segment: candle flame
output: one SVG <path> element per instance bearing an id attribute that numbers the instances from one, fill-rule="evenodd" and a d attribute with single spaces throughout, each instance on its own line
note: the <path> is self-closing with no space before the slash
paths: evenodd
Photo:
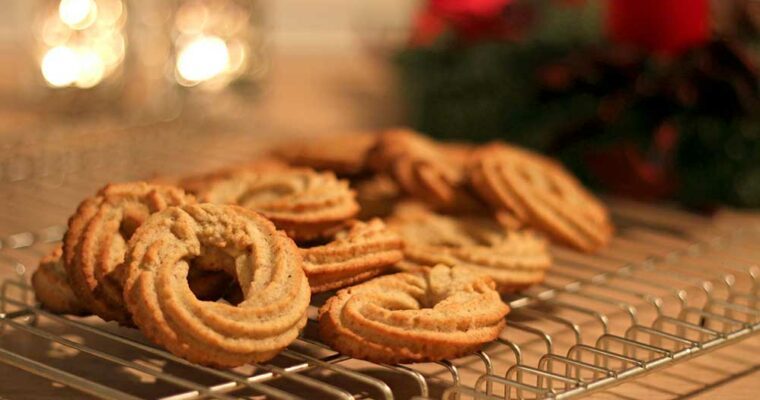
<path id="1" fill-rule="evenodd" d="M 216 36 L 201 36 L 193 40 L 183 47 L 178 56 L 176 66 L 179 77 L 181 78 L 180 83 L 190 86 L 212 79 L 224 73 L 229 69 L 230 61 L 230 57 L 228 47 L 224 40 Z"/>
<path id="2" fill-rule="evenodd" d="M 91 25 L 95 20 L 97 13 L 97 6 L 93 0 L 62 0 L 59 4 L 59 16 L 62 21 L 71 28 L 79 30 L 84 29 Z"/>

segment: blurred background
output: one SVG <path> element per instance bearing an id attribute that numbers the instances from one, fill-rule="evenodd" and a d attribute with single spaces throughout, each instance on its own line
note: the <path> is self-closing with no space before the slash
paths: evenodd
<path id="1" fill-rule="evenodd" d="M 107 181 L 192 172 L 249 159 L 267 146 L 285 138 L 371 130 L 407 125 L 438 138 L 484 142 L 500 139 L 532 147 L 562 159 L 586 182 L 600 191 L 654 201 L 675 201 L 706 211 L 721 205 L 760 207 L 760 0 L 340 0 L 155 0 L 5 0 L 0 20 L 0 184 L 6 192 L 31 180 L 45 189 L 69 187 L 75 178 L 90 190 Z"/>

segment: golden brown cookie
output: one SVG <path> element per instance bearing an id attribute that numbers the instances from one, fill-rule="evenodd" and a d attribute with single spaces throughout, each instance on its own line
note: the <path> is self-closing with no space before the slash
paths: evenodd
<path id="1" fill-rule="evenodd" d="M 219 367 L 232 367 L 270 359 L 296 339 L 306 322 L 306 312 L 310 299 L 310 289 L 302 268 L 302 260 L 294 243 L 265 218 L 250 210 L 235 206 L 200 204 L 169 208 L 153 215 L 140 227 L 131 240 L 124 289 L 124 297 L 135 323 L 148 338 L 189 361 Z M 223 252 L 235 263 L 235 277 L 244 295 L 244 300 L 238 305 L 198 300 L 189 287 L 187 279 L 189 263 L 210 249 Z"/>
<path id="2" fill-rule="evenodd" d="M 369 157 L 369 164 L 377 172 L 387 173 L 393 176 L 403 190 L 412 196 L 435 206 L 450 208 L 462 204 L 469 205 L 473 200 L 465 188 L 464 166 L 469 150 L 467 146 L 454 144 L 450 145 L 438 143 L 422 135 L 407 129 L 398 129 L 385 132 L 381 134 Z"/>
<path id="3" fill-rule="evenodd" d="M 275 154 L 283 159 L 289 164 L 295 166 L 308 167 L 318 170 L 330 170 L 339 175 L 356 175 L 365 171 L 367 154 L 374 145 L 377 139 L 377 135 L 369 133 L 357 133 L 355 134 L 347 134 L 327 136 L 321 136 L 289 142 L 275 150 Z"/>
<path id="4" fill-rule="evenodd" d="M 245 164 L 231 166 L 208 173 L 186 177 L 178 180 L 177 185 L 189 193 L 197 194 L 203 191 L 213 183 L 217 181 L 226 179 L 238 173 L 249 172 L 263 172 L 287 169 L 289 166 L 281 160 L 268 156 L 264 156 Z"/>
<path id="5" fill-rule="evenodd" d="M 560 164 L 548 158 L 526 150 L 502 144 L 492 144 L 476 151 L 471 158 L 468 170 L 471 184 L 480 195 L 499 212 L 505 212 L 518 220 L 542 230 L 558 240 L 584 251 L 591 252 L 605 245 L 610 241 L 613 230 L 606 207 L 590 193 Z"/>
<path id="6" fill-rule="evenodd" d="M 284 170 L 270 171 L 265 173 L 249 172 L 241 172 L 222 180 L 214 182 L 198 196 L 203 201 L 220 204 L 236 204 L 261 213 L 296 241 L 308 241 L 322 237 L 343 224 L 358 213 L 359 207 L 355 199 L 355 194 L 349 187 L 347 181 L 337 179 L 333 173 L 329 172 L 318 173 L 310 169 L 296 168 Z"/>
<path id="7" fill-rule="evenodd" d="M 55 313 L 63 314 L 82 315 L 88 314 L 86 307 L 82 304 L 76 296 L 68 283 L 62 259 L 62 246 L 58 245 L 50 254 L 42 258 L 38 267 L 33 274 L 31 280 L 35 294 L 42 307 Z"/>
<path id="8" fill-rule="evenodd" d="M 377 174 L 371 177 L 353 182 L 352 185 L 356 192 L 356 198 L 361 208 L 358 218 L 364 220 L 376 217 L 385 217 L 391 213 L 395 204 L 400 198 L 401 194 L 401 190 L 393 179 L 387 175 L 383 174 Z"/>
<path id="9" fill-rule="evenodd" d="M 329 243 L 315 247 L 300 249 L 304 260 L 304 270 L 308 278 L 312 293 L 317 293 L 343 287 L 369 279 L 379 274 L 403 258 L 401 239 L 395 232 L 388 230 L 383 222 L 379 219 L 374 219 L 367 222 L 353 221 L 346 227 L 336 233 Z"/>
<path id="10" fill-rule="evenodd" d="M 401 363 L 435 361 L 463 356 L 476 350 L 485 344 L 497 338 L 505 325 L 505 317 L 510 308 L 503 303 L 490 278 L 484 275 L 472 274 L 467 268 L 439 266 L 417 273 L 401 273 L 379 277 L 359 285 L 341 290 L 320 309 L 319 316 L 320 335 L 325 342 L 340 352 L 353 357 L 381 363 Z"/>
<path id="11" fill-rule="evenodd" d="M 75 213 L 69 220 L 68 229 L 64 237 L 63 257 L 69 283 L 79 299 L 88 309 L 107 321 L 114 320 L 122 324 L 130 324 L 129 314 L 123 304 L 120 270 L 127 248 L 127 242 L 134 232 L 149 215 L 170 206 L 186 204 L 194 202 L 194 198 L 176 187 L 147 184 L 143 182 L 128 183 L 107 185 L 94 196 L 83 201 Z"/>
<path id="12" fill-rule="evenodd" d="M 399 206 L 389 221 L 389 226 L 400 234 L 404 242 L 404 260 L 398 264 L 399 268 L 412 271 L 422 267 L 438 264 L 459 265 L 489 276 L 495 281 L 499 291 L 512 292 L 543 281 L 547 270 L 551 264 L 551 258 L 544 240 L 530 231 L 511 231 L 501 226 L 490 218 L 478 216 L 449 216 L 437 214 L 418 204 L 404 203 Z"/>

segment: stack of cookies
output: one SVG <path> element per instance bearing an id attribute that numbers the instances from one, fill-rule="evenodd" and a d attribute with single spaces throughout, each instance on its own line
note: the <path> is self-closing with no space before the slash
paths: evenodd
<path id="1" fill-rule="evenodd" d="M 354 357 L 385 363 L 432 361 L 464 355 L 497 338 L 504 326 L 509 309 L 499 296 L 542 282 L 552 262 L 545 237 L 589 253 L 607 244 L 613 232 L 606 209 L 556 161 L 500 142 L 479 147 L 463 143 L 441 143 L 406 129 L 379 133 L 321 138 L 282 147 L 266 157 L 241 166 L 177 180 L 175 186 L 140 182 L 110 184 L 82 202 L 69 221 L 62 247 L 43 259 L 31 280 L 39 301 L 49 311 L 77 315 L 94 314 L 104 319 L 140 329 L 147 338 L 191 362 L 218 367 L 231 367 L 270 359 L 296 339 L 307 322 L 307 310 L 313 293 L 339 290 L 319 310 L 319 331 L 323 340 L 341 352 Z"/>

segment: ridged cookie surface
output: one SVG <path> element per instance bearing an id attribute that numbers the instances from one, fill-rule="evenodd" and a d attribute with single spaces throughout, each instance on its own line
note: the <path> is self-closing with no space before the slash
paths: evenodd
<path id="1" fill-rule="evenodd" d="M 546 232 L 553 237 L 576 248 L 589 252 L 593 251 L 605 245 L 610 241 L 613 230 L 606 208 L 571 175 L 561 164 L 536 153 L 503 144 L 492 144 L 476 151 L 472 158 L 468 169 L 471 184 L 481 197 L 499 211 Z"/>
<path id="2" fill-rule="evenodd" d="M 152 214 L 171 206 L 181 205 L 194 202 L 194 198 L 178 188 L 140 182 L 107 185 L 94 196 L 83 201 L 75 213 L 69 220 L 68 229 L 64 237 L 63 257 L 69 283 L 79 299 L 88 309 L 107 321 L 114 320 L 122 324 L 130 324 L 129 314 L 123 304 L 120 271 L 127 249 L 127 242 L 136 229 Z"/>
<path id="3" fill-rule="evenodd" d="M 464 189 L 465 178 L 464 169 L 469 148 L 463 145 L 438 143 L 416 132 L 406 129 L 399 129 L 383 132 L 369 157 L 369 163 L 375 171 L 391 175 L 408 194 L 435 206 L 448 209 L 471 208 L 474 200 Z"/>
<path id="4" fill-rule="evenodd" d="M 398 232 L 404 241 L 404 259 L 399 265 L 400 269 L 411 270 L 435 264 L 459 265 L 490 276 L 496 283 L 499 291 L 508 292 L 518 290 L 543 281 L 546 271 L 551 266 L 551 260 L 545 240 L 528 231 L 513 231 L 501 226 L 490 218 L 475 216 L 450 216 L 438 214 L 418 204 L 410 203 L 401 203 L 389 221 L 390 227 Z"/>
<path id="5" fill-rule="evenodd" d="M 369 279 L 379 274 L 403 258 L 402 247 L 402 242 L 398 234 L 386 228 L 385 224 L 379 219 L 373 219 L 367 222 L 355 221 L 350 222 L 348 226 L 336 233 L 334 237 L 326 244 L 309 248 L 300 249 L 304 260 L 304 270 L 309 280 L 312 293 L 316 293 L 343 287 Z"/>
<path id="6" fill-rule="evenodd" d="M 301 267 L 302 261 L 295 244 L 264 217 L 250 210 L 235 206 L 202 204 L 169 208 L 150 217 L 138 230 L 130 242 L 124 296 L 135 323 L 148 338 L 189 361 L 219 367 L 230 367 L 270 359 L 295 339 L 306 322 L 306 312 L 310 299 L 309 285 Z M 189 288 L 187 278 L 189 262 L 212 248 L 224 252 L 233 262 L 236 280 L 243 292 L 243 301 L 236 305 L 198 300 Z"/>
<path id="7" fill-rule="evenodd" d="M 358 213 L 359 207 L 355 199 L 355 194 L 349 187 L 347 181 L 337 179 L 332 172 L 319 173 L 309 169 L 299 168 L 293 169 L 270 171 L 266 173 L 243 172 L 215 182 L 198 196 L 204 201 L 221 204 L 236 204 L 257 211 L 274 222 L 278 229 L 282 229 L 290 236 L 298 241 L 306 241 L 325 236 L 332 229 L 343 224 Z"/>
<path id="8" fill-rule="evenodd" d="M 45 309 L 49 310 L 55 313 L 63 314 L 84 315 L 88 313 L 87 308 L 79 301 L 68 282 L 63 264 L 62 255 L 62 246 L 59 245 L 48 255 L 42 258 L 38 267 L 33 274 L 31 280 L 35 295 Z"/>
<path id="9" fill-rule="evenodd" d="M 467 268 L 458 267 L 437 266 L 419 273 L 401 273 L 379 277 L 356 286 L 341 290 L 320 309 L 319 318 L 320 334 L 323 340 L 341 353 L 357 358 L 383 363 L 399 363 L 433 361 L 462 356 L 477 350 L 484 344 L 497 338 L 505 325 L 505 316 L 509 311 L 509 307 L 503 303 L 490 278 L 483 275 L 472 274 Z"/>

